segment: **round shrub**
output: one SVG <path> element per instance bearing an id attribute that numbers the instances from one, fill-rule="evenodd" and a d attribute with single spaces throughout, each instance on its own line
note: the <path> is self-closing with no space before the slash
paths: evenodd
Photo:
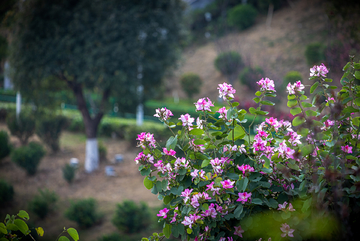
<path id="1" fill-rule="evenodd" d="M 320 64 L 323 61 L 325 60 L 325 51 L 326 47 L 323 43 L 317 42 L 309 44 L 306 46 L 305 55 L 308 66 L 312 66 L 316 64 Z"/>
<path id="2" fill-rule="evenodd" d="M 302 81 L 302 76 L 300 72 L 296 71 L 290 71 L 284 76 L 283 81 L 283 82 L 280 88 L 281 91 L 285 91 L 288 84 L 289 83 L 294 83 L 299 80 Z"/>
<path id="3" fill-rule="evenodd" d="M 26 145 L 28 141 L 29 137 L 31 137 L 35 132 L 35 118 L 32 112 L 22 111 L 19 115 L 18 121 L 14 112 L 9 112 L 6 119 L 7 125 L 12 135 L 16 136 L 20 141 L 22 145 Z"/>
<path id="4" fill-rule="evenodd" d="M 76 170 L 77 169 L 69 164 L 67 164 L 62 168 L 63 176 L 63 177 L 69 184 L 72 183 L 73 180 L 75 176 Z"/>
<path id="5" fill-rule="evenodd" d="M 69 220 L 74 221 L 81 227 L 84 228 L 88 228 L 92 226 L 98 221 L 100 217 L 97 211 L 97 204 L 95 200 L 96 199 L 90 198 L 86 199 L 80 200 L 76 202 L 72 202 L 70 208 L 66 211 L 65 215 Z"/>
<path id="6" fill-rule="evenodd" d="M 56 202 L 57 202 L 58 198 L 57 194 L 55 192 L 46 189 L 42 190 L 39 190 L 39 194 L 37 195 L 30 201 L 29 206 L 29 210 L 33 212 L 39 217 L 43 219 L 47 216 L 49 212 L 54 211 Z"/>
<path id="7" fill-rule="evenodd" d="M 0 131 L 0 160 L 4 158 L 10 154 L 11 148 L 11 147 L 8 134 L 6 131 Z"/>
<path id="8" fill-rule="evenodd" d="M 187 74 L 183 74 L 180 79 L 181 86 L 183 90 L 187 95 L 190 99 L 194 96 L 193 95 L 197 94 L 200 92 L 200 88 L 202 84 L 202 81 L 198 74 L 192 73 L 185 73 Z"/>
<path id="9" fill-rule="evenodd" d="M 27 146 L 23 146 L 16 149 L 12 152 L 11 156 L 11 160 L 20 167 L 24 169 L 25 169 L 28 174 L 29 175 L 33 175 L 36 173 L 38 165 L 45 154 L 45 150 L 41 144 L 34 142 L 30 142 Z"/>
<path id="10" fill-rule="evenodd" d="M 241 57 L 240 54 L 235 51 L 231 51 L 227 52 L 224 52 L 219 54 L 216 59 L 215 58 L 214 64 L 217 70 L 221 72 L 223 75 L 228 76 L 235 74 L 243 65 L 243 62 Z"/>
<path id="11" fill-rule="evenodd" d="M 240 74 L 239 77 L 241 84 L 248 86 L 250 90 L 255 91 L 257 91 L 259 87 L 258 86 L 257 82 L 264 76 L 264 70 L 259 67 L 253 67 L 255 68 L 249 67 L 245 67 Z"/>
<path id="12" fill-rule="evenodd" d="M 13 186 L 8 183 L 4 180 L 0 179 L 0 205 L 2 205 L 13 200 L 14 191 Z"/>
<path id="13" fill-rule="evenodd" d="M 247 4 L 246 5 L 240 4 L 230 9 L 228 14 L 227 21 L 230 26 L 233 26 L 241 30 L 248 28 L 254 24 L 257 14 L 257 10 L 253 7 L 251 5 Z"/>
<path id="14" fill-rule="evenodd" d="M 117 204 L 117 208 L 113 217 L 112 222 L 120 231 L 127 233 L 133 233 L 145 230 L 149 227 L 151 221 L 151 215 L 150 211 L 148 207 L 144 202 L 138 205 L 134 202 L 129 200 L 125 200 L 122 204 Z"/>
<path id="15" fill-rule="evenodd" d="M 53 152 L 57 152 L 60 148 L 59 142 L 61 133 L 64 128 L 66 124 L 66 118 L 63 116 L 53 116 L 49 115 L 51 116 L 45 116 L 37 120 L 36 125 L 36 133 L 46 145 L 50 147 Z"/>

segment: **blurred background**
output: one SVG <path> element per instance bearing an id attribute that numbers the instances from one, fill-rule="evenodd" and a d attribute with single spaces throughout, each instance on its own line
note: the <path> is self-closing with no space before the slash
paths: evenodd
<path id="1" fill-rule="evenodd" d="M 75 0 L 2 0 L 0 7 L 0 216 L 16 214 L 19 209 L 29 210 L 32 226 L 43 226 L 46 235 L 38 240 L 54 240 L 65 226 L 78 228 L 82 240 L 138 240 L 162 229 L 162 224 L 157 222 L 156 212 L 163 207 L 157 196 L 145 188 L 134 159 L 140 150 L 136 146 L 137 134 L 144 131 L 153 133 L 161 146 L 171 134 L 154 116 L 155 108 L 166 107 L 172 111 L 174 123 L 185 112 L 196 118 L 194 104 L 199 98 L 208 97 L 215 103 L 214 112 L 224 105 L 218 97 L 217 84 L 225 82 L 231 83 L 237 91 L 234 99 L 240 103 L 239 108 L 246 109 L 256 104 L 252 100 L 258 88 L 256 82 L 266 77 L 274 80 L 277 92 L 276 105 L 268 109 L 273 117 L 291 120 L 286 102 L 286 84 L 300 80 L 309 85 L 309 69 L 314 65 L 324 63 L 330 70 L 330 76 L 336 84 L 342 76 L 342 68 L 353 55 L 359 61 L 360 47 L 360 4 L 355 0 L 253 0 Z M 89 140 L 97 140 L 94 164 L 89 162 L 92 152 L 86 149 Z"/>

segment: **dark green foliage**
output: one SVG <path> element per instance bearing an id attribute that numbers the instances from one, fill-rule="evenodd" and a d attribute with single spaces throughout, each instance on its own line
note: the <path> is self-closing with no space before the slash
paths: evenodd
<path id="1" fill-rule="evenodd" d="M 20 167 L 26 170 L 27 174 L 29 175 L 33 175 L 36 173 L 38 165 L 45 154 L 45 150 L 41 144 L 34 142 L 30 142 L 28 145 L 20 147 L 14 150 L 11 155 L 11 160 Z"/>
<path id="2" fill-rule="evenodd" d="M 127 200 L 121 204 L 117 204 L 117 208 L 113 217 L 112 222 L 120 231 L 127 233 L 134 233 L 139 232 L 145 230 L 149 227 L 151 221 L 151 217 L 150 210 L 144 202 L 138 205 L 133 201 Z"/>
<path id="3" fill-rule="evenodd" d="M 241 4 L 236 6 L 229 10 L 227 21 L 230 26 L 233 26 L 241 30 L 248 28 L 254 24 L 257 14 L 257 10 L 253 7 L 251 5 L 247 4 L 245 5 Z"/>
<path id="4" fill-rule="evenodd" d="M 33 212 L 39 217 L 43 219 L 47 216 L 49 212 L 54 211 L 56 202 L 58 201 L 58 195 L 53 191 L 46 189 L 43 190 L 39 189 L 39 194 L 37 195 L 30 201 L 29 206 L 29 210 Z"/>
<path id="5" fill-rule="evenodd" d="M 308 65 L 311 66 L 321 64 L 321 62 L 325 60 L 325 51 L 326 47 L 323 43 L 317 42 L 309 44 L 306 47 L 305 54 L 306 60 Z"/>
<path id="6" fill-rule="evenodd" d="M 191 100 L 192 96 L 193 98 L 193 95 L 197 94 L 201 91 L 200 90 L 202 83 L 200 76 L 194 73 L 186 73 L 182 75 L 180 79 L 181 86 L 183 90 Z"/>
<path id="7" fill-rule="evenodd" d="M 260 12 L 266 14 L 268 13 L 269 5 L 272 4 L 273 4 L 274 8 L 274 10 L 278 10 L 279 9 L 284 5 L 286 1 L 284 0 L 248 0 L 247 2 L 253 6 Z"/>
<path id="8" fill-rule="evenodd" d="M 42 103 L 49 103 L 55 100 L 53 93 L 70 88 L 74 95 L 81 93 L 84 99 L 90 98 L 98 109 L 99 116 L 109 109 L 108 101 L 111 96 L 115 96 L 120 110 L 136 106 L 138 100 L 137 87 L 138 64 L 142 65 L 144 93 L 143 100 L 152 97 L 162 83 L 162 78 L 166 70 L 174 65 L 179 55 L 179 43 L 183 38 L 181 32 L 184 3 L 180 0 L 171 1 L 165 0 L 124 0 L 120 1 L 114 0 L 95 1 L 81 0 L 70 0 L 54 1 L 32 0 L 22 5 L 23 9 L 18 17 L 17 28 L 12 44 L 10 53 L 12 66 L 17 70 L 14 74 L 13 79 L 14 85 L 23 93 L 25 97 L 41 99 L 50 98 Z M 98 95 L 97 99 L 92 99 L 94 92 Z"/>
<path id="9" fill-rule="evenodd" d="M 215 60 L 214 63 L 216 69 L 226 76 L 229 76 L 236 73 L 243 65 L 243 62 L 241 57 L 240 54 L 235 51 L 231 51 L 227 52 L 224 52 L 219 54 Z"/>
<path id="10" fill-rule="evenodd" d="M 62 116 L 58 115 L 58 116 L 47 115 L 39 118 L 36 122 L 36 133 L 46 145 L 50 147 L 53 152 L 57 152 L 60 148 L 59 142 L 61 133 L 64 128 L 66 124 L 66 118 Z"/>
<path id="11" fill-rule="evenodd" d="M 66 165 L 62 168 L 63 176 L 63 177 L 69 184 L 72 183 L 73 180 L 75 176 L 76 170 L 77 169 L 69 164 L 64 164 Z"/>
<path id="12" fill-rule="evenodd" d="M 20 141 L 22 145 L 26 145 L 28 141 L 29 137 L 31 137 L 35 132 L 35 121 L 34 114 L 28 111 L 22 111 L 19 116 L 19 117 L 18 121 L 14 112 L 8 113 L 6 119 L 7 125 L 12 135 L 16 136 Z"/>
<path id="13" fill-rule="evenodd" d="M 4 158 L 10 154 L 11 149 L 11 145 L 9 139 L 8 133 L 5 131 L 1 130 L 0 133 L 0 160 Z"/>
<path id="14" fill-rule="evenodd" d="M 245 67 L 242 71 L 239 76 L 240 82 L 244 85 L 248 86 L 252 91 L 257 91 L 259 88 L 257 82 L 262 78 L 264 78 L 264 72 L 259 66 L 253 68 L 251 67 Z"/>
<path id="15" fill-rule="evenodd" d="M 283 82 L 279 90 L 280 91 L 285 91 L 288 84 L 289 83 L 293 84 L 297 81 L 302 81 L 302 76 L 300 72 L 296 71 L 290 71 L 284 76 L 283 81 Z"/>
<path id="16" fill-rule="evenodd" d="M 104 146 L 103 142 L 99 141 L 101 142 L 98 142 L 98 147 L 99 157 L 100 161 L 105 161 L 107 158 L 107 149 L 105 145 Z"/>
<path id="17" fill-rule="evenodd" d="M 97 240 L 100 241 L 122 241 L 124 240 L 122 235 L 121 237 L 119 233 L 113 233 L 111 234 L 102 236 L 102 237 Z"/>
<path id="18" fill-rule="evenodd" d="M 13 200 L 14 192 L 13 186 L 5 181 L 5 180 L 0 179 L 0 205 L 3 205 L 8 202 Z"/>
<path id="19" fill-rule="evenodd" d="M 88 228 L 94 225 L 98 221 L 100 217 L 97 211 L 97 204 L 95 200 L 96 199 L 90 198 L 89 199 L 85 199 L 74 202 L 72 202 L 70 208 L 66 211 L 65 215 L 69 220 L 74 221 L 81 227 L 84 228 Z"/>
<path id="20" fill-rule="evenodd" d="M 69 120 L 69 124 L 67 128 L 67 130 L 74 132 L 84 132 L 85 128 L 85 126 L 82 118 L 73 118 Z"/>

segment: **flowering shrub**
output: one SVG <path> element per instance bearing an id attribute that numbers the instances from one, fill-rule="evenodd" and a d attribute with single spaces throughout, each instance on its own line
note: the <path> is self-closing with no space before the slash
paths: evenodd
<path id="1" fill-rule="evenodd" d="M 228 83 L 218 84 L 219 95 L 230 105 L 219 110 L 220 116 L 216 119 L 210 108 L 213 104 L 209 98 L 204 98 L 195 103 L 196 108 L 201 114 L 197 121 L 188 114 L 181 115 L 177 124 L 183 128 L 169 138 L 165 148 L 160 147 L 151 133 L 141 133 L 138 137 L 138 146 L 143 149 L 135 159 L 139 166 L 140 173 L 145 176 L 144 185 L 171 207 L 161 210 L 157 216 L 165 221 L 163 232 L 142 240 L 158 240 L 163 235 L 169 238 L 171 234 L 182 239 L 231 241 L 242 239 L 277 240 L 282 238 L 307 239 L 339 239 L 344 236 L 351 239 L 357 235 L 360 189 L 360 174 L 358 152 L 360 144 L 360 118 L 357 114 L 360 109 L 360 87 L 355 84 L 355 78 L 360 79 L 360 63 L 349 62 L 344 68 L 345 73 L 340 81 L 342 88 L 335 94 L 336 86 L 330 85 L 331 79 L 326 78 L 327 68 L 323 65 L 311 67 L 310 79 L 314 82 L 310 89 L 311 94 L 320 87 L 327 101 L 319 102 L 317 97 L 310 99 L 304 95 L 305 86 L 299 81 L 288 84 L 288 106 L 294 118 L 291 122 L 268 117 L 257 128 L 257 133 L 253 138 L 249 135 L 252 122 L 248 129 L 243 127 L 246 112 L 256 116 L 269 116 L 268 112 L 262 109 L 264 105 L 273 106 L 273 102 L 263 99 L 267 97 L 276 97 L 274 81 L 266 77 L 258 81 L 259 89 L 254 100 L 258 108 L 237 109 L 238 103 L 232 101 L 236 91 Z M 172 130 L 176 127 L 176 123 L 168 122 L 172 111 L 165 109 L 158 109 L 155 114 Z"/>

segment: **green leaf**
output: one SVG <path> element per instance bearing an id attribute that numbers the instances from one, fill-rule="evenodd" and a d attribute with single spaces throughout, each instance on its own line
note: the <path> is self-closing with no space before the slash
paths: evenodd
<path id="1" fill-rule="evenodd" d="M 19 229 L 15 224 L 11 223 L 7 223 L 6 228 L 7 230 L 14 231 L 18 231 Z"/>
<path id="2" fill-rule="evenodd" d="M 16 219 L 14 222 L 14 223 L 18 228 L 24 235 L 27 235 L 29 231 L 28 225 L 22 220 L 20 219 Z"/>
<path id="3" fill-rule="evenodd" d="M 318 112 L 311 110 L 306 110 L 305 112 L 307 116 L 311 117 L 316 116 L 320 115 L 319 114 Z"/>
<path id="4" fill-rule="evenodd" d="M 261 96 L 262 92 L 258 91 L 254 94 L 257 96 Z"/>
<path id="5" fill-rule="evenodd" d="M 360 71 L 355 71 L 355 78 L 360 80 Z"/>
<path id="6" fill-rule="evenodd" d="M 203 145 L 207 143 L 205 140 L 200 139 L 196 139 L 195 141 L 194 139 L 194 144 L 197 145 Z"/>
<path id="7" fill-rule="evenodd" d="M 201 129 L 192 129 L 189 133 L 189 134 L 194 135 L 200 135 L 204 134 L 204 131 Z"/>
<path id="8" fill-rule="evenodd" d="M 343 71 L 345 71 L 350 67 L 351 63 L 349 62 L 343 67 Z"/>
<path id="9" fill-rule="evenodd" d="M 147 176 L 151 173 L 151 169 L 149 168 L 147 169 L 142 169 L 140 172 L 141 175 L 143 176 Z"/>
<path id="10" fill-rule="evenodd" d="M 360 117 L 356 117 L 352 119 L 352 122 L 354 126 L 358 127 L 360 123 Z"/>
<path id="11" fill-rule="evenodd" d="M 311 94 L 315 91 L 319 84 L 319 82 L 315 82 L 311 87 L 310 90 L 310 94 Z"/>
<path id="12" fill-rule="evenodd" d="M 297 117 L 294 118 L 292 122 L 293 126 L 298 126 L 304 123 L 305 121 L 306 120 L 302 117 L 297 116 Z"/>
<path id="13" fill-rule="evenodd" d="M 287 106 L 291 108 L 292 107 L 296 106 L 297 104 L 297 100 L 293 99 L 294 100 L 290 100 L 287 102 Z"/>
<path id="14" fill-rule="evenodd" d="M 163 200 L 163 201 L 165 205 L 169 204 L 172 199 L 172 197 L 170 196 L 165 196 Z"/>
<path id="15" fill-rule="evenodd" d="M 234 212 L 235 218 L 240 218 L 240 214 L 241 215 L 243 211 L 243 207 L 242 204 L 239 204 L 235 210 Z"/>
<path id="16" fill-rule="evenodd" d="M 270 161 L 267 157 L 263 156 L 265 158 L 262 158 L 266 161 L 265 162 L 263 166 L 267 169 L 270 168 Z"/>
<path id="17" fill-rule="evenodd" d="M 38 235 L 42 237 L 44 235 L 44 231 L 42 227 L 37 227 L 39 228 L 35 228 L 36 231 Z"/>
<path id="18" fill-rule="evenodd" d="M 62 236 L 57 240 L 60 241 L 70 241 L 66 236 Z"/>
<path id="19" fill-rule="evenodd" d="M 234 137 L 234 141 L 241 138 L 245 136 L 245 132 L 242 126 L 238 125 L 236 125 L 237 126 L 233 129 L 235 130 L 230 131 L 227 138 L 230 140 L 233 140 L 233 135 Z"/>
<path id="20" fill-rule="evenodd" d="M 239 103 L 237 102 L 233 102 L 232 105 L 234 107 L 239 106 Z"/>
<path id="21" fill-rule="evenodd" d="M 301 102 L 301 105 L 305 108 L 315 107 L 310 103 L 306 102 L 305 102 Z"/>
<path id="22" fill-rule="evenodd" d="M 171 234 L 171 229 L 172 225 L 168 224 L 165 224 L 165 227 L 163 228 L 163 232 L 165 236 L 165 237 L 169 239 Z"/>
<path id="23" fill-rule="evenodd" d="M 268 115 L 269 113 L 270 112 L 258 110 L 254 112 L 257 114 L 260 115 Z"/>
<path id="24" fill-rule="evenodd" d="M 307 100 L 307 96 L 303 95 L 301 95 L 300 98 L 300 100 L 305 101 L 303 100 Z"/>
<path id="25" fill-rule="evenodd" d="M 360 63 L 354 63 L 354 69 L 360 69 Z"/>
<path id="26" fill-rule="evenodd" d="M 145 177 L 143 182 L 145 187 L 149 190 L 154 186 L 153 182 L 152 181 L 147 178 L 149 177 Z"/>
<path id="27" fill-rule="evenodd" d="M 256 110 L 254 107 L 250 107 L 249 110 L 249 111 L 251 114 L 255 114 Z"/>
<path id="28" fill-rule="evenodd" d="M 27 212 L 23 210 L 20 210 L 18 214 L 16 215 L 23 219 L 28 220 L 29 220 L 29 216 Z"/>
<path id="29" fill-rule="evenodd" d="M 192 229 L 191 228 L 187 228 L 187 233 L 190 234 L 192 233 Z"/>
<path id="30" fill-rule="evenodd" d="M 314 148 L 313 150 L 313 145 L 309 145 L 311 144 L 304 146 L 301 148 L 301 154 L 304 156 L 306 156 L 313 152 Z"/>
<path id="31" fill-rule="evenodd" d="M 274 106 L 276 104 L 272 102 L 267 100 L 262 100 L 264 101 L 259 102 L 264 105 Z"/>
<path id="32" fill-rule="evenodd" d="M 359 112 L 359 110 L 354 108 L 355 107 L 350 106 L 346 107 L 343 111 L 344 113 L 348 113 Z"/>
<path id="33" fill-rule="evenodd" d="M 5 223 L 0 223 L 0 232 L 4 234 L 7 234 L 7 230 L 4 224 Z"/>
<path id="34" fill-rule="evenodd" d="M 249 182 L 248 177 L 247 179 L 246 177 L 242 179 L 237 181 L 236 183 L 236 187 L 239 192 L 244 192 L 246 189 Z"/>
<path id="35" fill-rule="evenodd" d="M 294 116 L 295 116 L 300 113 L 302 112 L 302 111 L 300 107 L 295 107 L 297 108 L 292 108 L 290 111 L 290 113 Z"/>
<path id="36" fill-rule="evenodd" d="M 67 229 L 68 234 L 75 240 L 73 241 L 77 241 L 79 240 L 79 236 L 77 230 L 73 228 L 68 228 L 70 229 Z"/>
<path id="37" fill-rule="evenodd" d="M 263 201 L 259 198 L 253 198 L 251 201 L 252 204 L 262 205 L 263 203 Z"/>
<path id="38" fill-rule="evenodd" d="M 174 136 L 172 136 L 167 140 L 166 144 L 166 148 L 169 152 L 170 149 L 174 150 L 176 146 L 177 142 L 177 134 L 174 138 Z"/>
<path id="39" fill-rule="evenodd" d="M 312 202 L 312 198 L 308 198 L 310 199 L 307 199 L 304 203 L 302 208 L 301 210 L 304 214 L 310 207 Z"/>
<path id="40" fill-rule="evenodd" d="M 360 106 L 360 98 L 356 98 L 355 100 L 355 104 L 358 106 Z"/>
<path id="41" fill-rule="evenodd" d="M 332 82 L 333 80 L 329 78 L 325 78 L 325 82 Z"/>
<path id="42" fill-rule="evenodd" d="M 259 103 L 260 102 L 260 98 L 257 97 L 253 98 L 253 99 L 255 103 Z"/>
<path id="43" fill-rule="evenodd" d="M 292 100 L 296 98 L 296 96 L 294 95 L 289 95 L 287 96 L 288 100 Z"/>
<path id="44" fill-rule="evenodd" d="M 201 165 L 201 168 L 208 166 L 210 164 L 210 160 L 209 159 L 205 159 L 205 161 L 204 159 Z"/>

